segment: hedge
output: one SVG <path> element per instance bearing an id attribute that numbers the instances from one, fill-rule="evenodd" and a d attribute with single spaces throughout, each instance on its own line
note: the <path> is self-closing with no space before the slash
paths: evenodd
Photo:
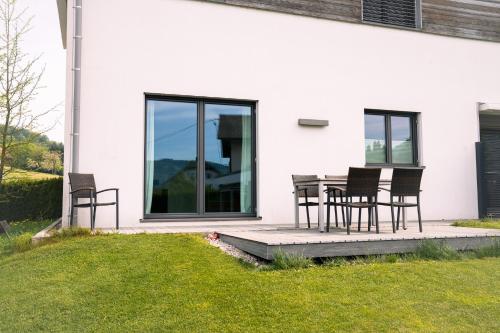
<path id="1" fill-rule="evenodd" d="M 1 185 L 0 190 L 0 220 L 9 220 L 7 221 L 30 219 L 54 219 L 60 217 L 62 213 L 62 201 L 63 181 L 62 177 L 60 178 L 37 180 L 22 180 L 7 182 Z"/>

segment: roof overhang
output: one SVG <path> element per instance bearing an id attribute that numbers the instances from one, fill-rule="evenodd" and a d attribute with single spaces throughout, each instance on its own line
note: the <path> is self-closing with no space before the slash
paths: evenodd
<path id="1" fill-rule="evenodd" d="M 56 0 L 57 2 L 58 11 L 59 15 L 59 20 L 61 32 L 62 42 L 64 48 L 66 49 L 67 28 L 67 0 Z"/>

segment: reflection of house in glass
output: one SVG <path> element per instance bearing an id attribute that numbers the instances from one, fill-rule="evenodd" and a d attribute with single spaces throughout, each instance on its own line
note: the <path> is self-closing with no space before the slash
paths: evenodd
<path id="1" fill-rule="evenodd" d="M 223 211 L 230 212 L 239 212 L 241 199 L 241 178 L 242 162 L 243 140 L 243 128 L 244 124 L 251 125 L 251 117 L 244 115 L 224 115 L 220 115 L 217 133 L 217 138 L 220 142 L 220 154 L 219 158 L 227 161 L 224 165 L 224 169 L 218 168 L 217 171 L 222 171 L 214 173 L 214 168 L 208 167 L 216 164 L 207 161 L 205 173 L 206 207 L 207 212 Z"/>

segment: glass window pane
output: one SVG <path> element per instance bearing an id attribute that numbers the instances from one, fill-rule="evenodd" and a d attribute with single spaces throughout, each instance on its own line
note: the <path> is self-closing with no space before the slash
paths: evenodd
<path id="1" fill-rule="evenodd" d="M 365 114 L 365 149 L 366 163 L 387 163 L 386 144 L 385 121 L 385 115 L 377 115 Z"/>
<path id="2" fill-rule="evenodd" d="M 205 104 L 205 212 L 230 212 L 253 213 L 252 194 L 252 170 L 253 166 L 252 155 L 252 127 L 251 106 Z"/>
<path id="3" fill-rule="evenodd" d="M 163 213 L 197 213 L 197 207 L 197 104 L 188 102 L 159 101 L 147 100 L 146 142 L 145 199 L 146 214 Z"/>
<path id="4" fill-rule="evenodd" d="M 411 131 L 412 121 L 411 117 L 399 116 L 391 116 L 392 152 L 392 164 L 413 164 L 413 147 Z"/>

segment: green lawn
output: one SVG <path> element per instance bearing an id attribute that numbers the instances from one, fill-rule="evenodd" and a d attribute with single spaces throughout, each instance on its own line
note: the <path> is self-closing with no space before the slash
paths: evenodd
<path id="1" fill-rule="evenodd" d="M 499 332 L 500 325 L 500 258 L 453 261 L 422 261 L 315 267 L 301 270 L 261 271 L 244 266 L 206 243 L 201 236 L 141 234 L 132 236 L 114 235 L 68 239 L 26 252 L 0 258 L 0 332 L 258 332 L 331 332 L 335 331 L 404 332 Z"/>
<path id="2" fill-rule="evenodd" d="M 12 169 L 6 176 L 6 181 L 27 180 L 27 179 L 32 180 L 38 180 L 47 179 L 58 178 L 62 176 L 52 174 L 33 171 L 18 169 Z"/>
<path id="3" fill-rule="evenodd" d="M 35 221 L 27 220 L 25 221 L 9 222 L 11 229 L 9 233 L 12 237 L 28 232 L 34 234 L 42 230 L 48 226 L 54 221 L 50 220 Z M 6 235 L 2 233 L 0 236 L 0 256 L 5 255 L 7 251 L 6 246 L 8 246 L 8 239 Z"/>
<path id="4" fill-rule="evenodd" d="M 472 220 L 458 221 L 452 224 L 455 226 L 462 227 L 479 228 L 496 229 L 500 229 L 500 220 L 492 219 L 487 219 L 483 220 Z"/>

